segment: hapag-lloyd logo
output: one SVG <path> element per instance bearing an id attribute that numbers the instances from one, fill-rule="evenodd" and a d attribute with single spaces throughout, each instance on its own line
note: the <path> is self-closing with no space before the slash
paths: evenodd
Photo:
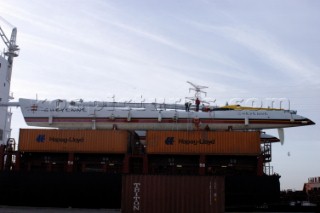
<path id="1" fill-rule="evenodd" d="M 165 144 L 168 145 L 173 145 L 174 141 L 174 137 L 167 137 L 165 141 Z"/>
<path id="2" fill-rule="evenodd" d="M 85 138 L 83 137 L 50 137 L 49 135 L 47 138 L 45 134 L 39 134 L 36 138 L 36 142 L 41 143 L 47 142 L 64 143 L 81 143 L 85 142 Z"/>
<path id="3" fill-rule="evenodd" d="M 44 143 L 45 142 L 45 138 L 46 138 L 44 134 L 40 134 L 36 137 L 36 141 L 40 143 Z"/>
<path id="4" fill-rule="evenodd" d="M 215 139 L 178 139 L 178 144 L 187 145 L 212 145 L 216 143 Z M 165 144 L 168 145 L 173 145 L 175 141 L 175 138 L 173 137 L 167 137 L 165 140 Z"/>

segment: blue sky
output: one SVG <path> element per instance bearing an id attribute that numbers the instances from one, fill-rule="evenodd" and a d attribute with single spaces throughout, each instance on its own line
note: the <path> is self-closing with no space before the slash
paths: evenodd
<path id="1" fill-rule="evenodd" d="M 71 100 L 81 98 L 88 100 L 110 100 L 114 94 L 116 101 L 145 99 L 170 102 L 189 96 L 187 81 L 209 86 L 207 99 L 216 99 L 216 103 L 221 105 L 235 98 L 247 100 L 251 98 L 258 98 L 266 106 L 271 104 L 271 98 L 285 98 L 290 100 L 290 108 L 318 123 L 320 122 L 319 108 L 320 102 L 320 57 L 320 2 L 315 0 L 298 1 L 294 0 L 283 1 L 273 0 L 264 1 L 246 0 L 219 0 L 157 1 L 153 0 L 129 1 L 93 0 L 89 1 L 79 0 L 28 0 L 2 0 L 0 4 L 0 16 L 8 21 L 11 25 L 7 24 L 0 19 L 1 24 L 10 36 L 12 26 L 19 28 L 17 42 L 21 49 L 19 56 L 14 62 L 11 90 L 16 98 L 29 98 L 50 99 L 63 98 Z M 311 176 L 320 176 L 320 169 L 316 163 L 320 161 L 319 125 L 314 126 L 285 129 L 285 145 L 273 144 L 272 166 L 275 172 L 281 175 L 281 188 L 301 190 L 304 182 Z M 18 137 L 18 129 L 27 127 L 24 122 L 19 109 L 13 109 L 13 136 Z M 277 131 L 267 131 L 267 133 L 277 135 Z M 280 102 L 274 102 L 275 107 Z"/>

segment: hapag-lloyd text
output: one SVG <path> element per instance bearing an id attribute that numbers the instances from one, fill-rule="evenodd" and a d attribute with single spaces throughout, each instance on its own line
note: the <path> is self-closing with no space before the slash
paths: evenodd
<path id="1" fill-rule="evenodd" d="M 214 139 L 210 140 L 203 139 L 195 140 L 179 139 L 178 142 L 179 144 L 190 145 L 188 144 L 195 145 L 199 145 L 197 144 L 204 145 L 208 145 L 215 144 L 215 140 Z"/>
<path id="2" fill-rule="evenodd" d="M 79 138 L 75 137 L 62 138 L 56 137 L 49 137 L 49 142 L 65 143 L 83 143 L 85 141 L 84 137 Z"/>

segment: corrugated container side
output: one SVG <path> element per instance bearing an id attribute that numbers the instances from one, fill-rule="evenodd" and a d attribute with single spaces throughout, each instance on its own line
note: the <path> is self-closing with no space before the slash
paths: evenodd
<path id="1" fill-rule="evenodd" d="M 224 177 L 218 176 L 174 176 L 152 175 L 124 175 L 122 185 L 122 212 L 127 213 L 149 212 L 156 213 L 189 213 L 200 212 L 204 213 L 208 212 L 213 213 L 219 213 L 224 212 L 225 197 L 224 192 Z"/>
<path id="2" fill-rule="evenodd" d="M 100 130 L 63 130 L 41 129 L 20 129 L 19 144 L 19 151 L 30 152 L 74 152 L 83 153 L 81 152 L 90 153 L 102 153 L 106 152 L 111 153 L 126 153 L 127 151 L 130 134 L 128 131 Z"/>
<path id="3" fill-rule="evenodd" d="M 258 131 L 243 132 L 237 131 L 219 131 L 215 132 L 207 131 L 148 131 L 146 145 L 147 143 L 147 154 L 152 154 L 211 154 L 254 155 L 258 155 L 260 152 L 260 132 Z"/>

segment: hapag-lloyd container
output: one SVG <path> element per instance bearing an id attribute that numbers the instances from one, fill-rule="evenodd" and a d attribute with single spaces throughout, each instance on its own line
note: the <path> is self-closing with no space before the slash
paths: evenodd
<path id="1" fill-rule="evenodd" d="M 247 132 L 239 131 L 148 131 L 146 139 L 147 149 L 146 149 L 148 154 L 212 154 L 235 155 L 258 155 L 260 152 L 260 131 L 245 131 Z"/>
<path id="2" fill-rule="evenodd" d="M 122 183 L 122 212 L 127 213 L 193 213 L 197 212 L 206 213 L 220 213 L 224 212 L 225 197 L 224 190 L 224 177 L 220 176 L 175 176 L 153 175 L 124 175 Z"/>
<path id="3" fill-rule="evenodd" d="M 126 131 L 116 130 L 66 130 L 44 129 L 20 129 L 19 144 L 19 151 L 30 152 L 75 152 L 82 153 L 80 152 L 89 153 L 126 153 L 128 148 L 128 142 L 130 139 L 130 132 Z"/>

